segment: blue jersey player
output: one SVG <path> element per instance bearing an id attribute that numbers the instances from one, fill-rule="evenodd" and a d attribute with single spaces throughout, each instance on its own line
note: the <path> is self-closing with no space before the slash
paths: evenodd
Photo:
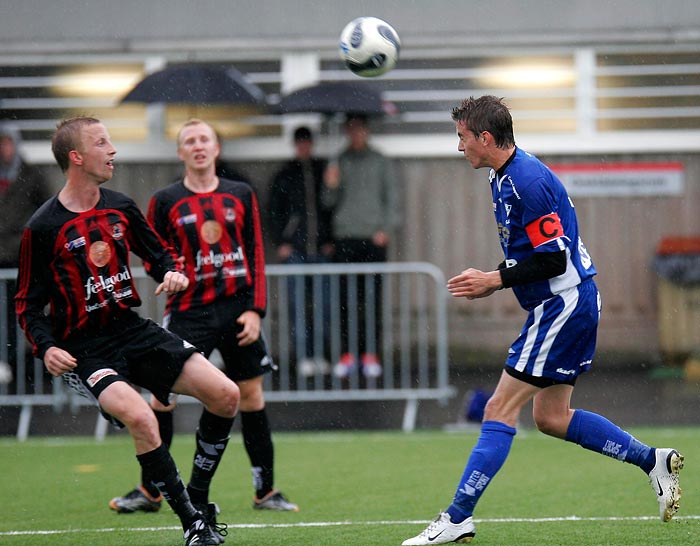
<path id="1" fill-rule="evenodd" d="M 404 546 L 470 542 L 475 534 L 472 514 L 480 497 L 505 461 L 516 432 L 515 426 L 522 407 L 532 399 L 535 425 L 542 432 L 639 467 L 648 475 L 659 502 L 661 519 L 666 522 L 678 511 L 681 493 L 677 474 L 683 466 L 683 457 L 676 449 L 651 447 L 642 443 L 601 415 L 569 407 L 576 378 L 590 367 L 594 352 L 601 305 L 600 297 L 593 278 L 596 270 L 580 236 L 574 206 L 561 182 L 541 161 L 515 146 L 510 112 L 502 100 L 490 95 L 465 100 L 451 112 L 459 139 L 458 148 L 474 168 L 489 167 L 494 212 L 505 260 L 496 270 L 485 272 L 471 267 L 449 280 L 447 287 L 452 296 L 470 299 L 486 297 L 503 288 L 512 288 L 520 304 L 529 313 L 523 329 L 509 350 L 505 367 L 494 393 L 486 405 L 480 436 L 469 458 L 451 504 L 420 534 L 403 542 Z"/>

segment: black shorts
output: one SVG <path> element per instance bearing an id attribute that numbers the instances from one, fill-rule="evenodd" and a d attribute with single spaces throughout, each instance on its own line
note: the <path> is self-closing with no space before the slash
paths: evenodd
<path id="1" fill-rule="evenodd" d="M 77 375 L 83 384 L 96 399 L 107 386 L 118 381 L 125 381 L 148 390 L 163 404 L 167 405 L 172 386 L 176 381 L 189 357 L 196 352 L 196 348 L 176 335 L 166 330 L 151 320 L 142 318 L 135 313 L 125 313 L 118 322 L 113 322 L 111 328 L 93 336 L 63 341 L 59 346 L 74 356 L 78 361 L 72 375 Z"/>
<path id="2" fill-rule="evenodd" d="M 569 385 L 574 386 L 577 380 L 577 376 L 561 380 L 557 380 L 553 378 L 532 376 L 517 370 L 510 366 L 505 366 L 504 370 L 511 376 L 526 383 L 542 389 L 556 385 Z"/>
<path id="3" fill-rule="evenodd" d="M 239 346 L 237 336 L 243 327 L 236 322 L 241 313 L 240 308 L 229 299 L 213 302 L 200 311 L 174 312 L 165 316 L 163 325 L 170 331 L 182 337 L 194 345 L 208 358 L 214 349 L 218 349 L 223 359 L 226 375 L 235 382 L 251 379 L 276 370 L 277 367 L 268 353 L 262 334 L 256 342 L 246 346 Z"/>

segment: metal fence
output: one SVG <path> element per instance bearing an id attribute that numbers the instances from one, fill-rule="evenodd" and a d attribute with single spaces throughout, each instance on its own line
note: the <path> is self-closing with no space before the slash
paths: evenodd
<path id="1" fill-rule="evenodd" d="M 265 377 L 265 398 L 270 402 L 405 401 L 402 429 L 409 432 L 415 428 L 420 400 L 435 400 L 445 404 L 455 391 L 448 379 L 448 335 L 445 280 L 439 268 L 423 261 L 361 264 L 272 265 L 267 267 L 269 312 L 263 323 L 263 331 L 270 353 L 280 370 Z M 11 382 L 0 385 L 0 406 L 21 407 L 17 435 L 21 441 L 29 436 L 33 407 L 52 406 L 58 412 L 67 406 L 73 411 L 92 402 L 75 394 L 59 379 L 48 376 L 41 361 L 32 357 L 21 329 L 16 325 L 12 310 L 16 270 L 0 270 L 0 358 L 14 372 Z M 142 268 L 132 268 L 144 304 L 138 311 L 157 320 L 162 316 L 164 299 L 152 296 L 155 283 L 146 276 Z M 368 375 L 361 362 L 362 353 L 372 354 L 381 367 Z M 107 433 L 107 422 L 98 415 L 94 434 L 99 440 Z M 354 366 L 335 367 L 344 353 L 351 354 L 356 361 Z M 193 398 L 182 396 L 179 403 L 197 402 Z"/>

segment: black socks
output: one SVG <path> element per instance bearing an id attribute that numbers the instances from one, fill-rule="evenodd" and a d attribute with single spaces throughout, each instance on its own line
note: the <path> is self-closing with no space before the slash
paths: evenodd
<path id="1" fill-rule="evenodd" d="M 167 447 L 162 443 L 158 448 L 149 452 L 136 456 L 142 467 L 143 474 L 149 477 L 149 481 L 162 493 L 168 503 L 181 520 L 184 530 L 188 529 L 191 524 L 199 515 L 194 508 L 176 467 Z"/>
<path id="2" fill-rule="evenodd" d="M 223 455 L 229 440 L 229 435 L 234 419 L 216 416 L 204 409 L 200 418 L 199 427 L 196 434 L 196 449 L 193 462 L 192 473 L 187 489 L 194 504 L 208 504 L 210 484 Z"/>
<path id="3" fill-rule="evenodd" d="M 173 432 L 173 415 L 171 411 L 166 412 L 156 411 L 154 409 L 154 413 L 158 422 L 161 439 L 164 446 L 169 450 L 172 442 Z M 158 498 L 161 494 L 157 487 L 152 482 L 142 464 L 141 483 L 144 488 L 154 499 Z"/>
<path id="4" fill-rule="evenodd" d="M 253 484 L 256 491 L 256 496 L 259 500 L 272 490 L 274 485 L 274 450 L 271 433 L 271 429 L 265 409 L 252 412 L 241 412 L 241 426 L 244 445 L 250 459 L 253 478 Z"/>

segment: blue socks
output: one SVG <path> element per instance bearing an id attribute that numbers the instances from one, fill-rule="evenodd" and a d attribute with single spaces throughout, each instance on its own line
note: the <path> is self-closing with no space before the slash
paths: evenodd
<path id="1" fill-rule="evenodd" d="M 459 485 L 452 502 L 446 511 L 450 516 L 453 523 L 459 523 L 473 514 L 474 507 L 490 481 L 502 466 L 507 457 L 514 437 L 516 433 L 515 429 L 497 421 L 485 421 L 482 425 L 480 436 L 469 458 Z"/>
<path id="2" fill-rule="evenodd" d="M 515 429 L 497 421 L 485 421 L 482 425 L 480 437 L 471 453 L 452 503 L 446 510 L 453 523 L 460 523 L 472 515 L 475 506 L 489 483 L 505 462 L 516 433 Z M 655 449 L 640 442 L 631 435 L 604 417 L 584 410 L 575 410 L 566 435 L 566 441 L 578 444 L 582 447 L 640 467 L 647 474 L 653 469 L 655 462 Z"/>
<path id="3" fill-rule="evenodd" d="M 582 410 L 576 410 L 569 425 L 566 436 L 566 441 L 578 444 L 582 447 L 637 466 L 648 474 L 652 470 L 655 463 L 655 450 L 637 440 L 631 435 L 600 415 Z"/>
<path id="4" fill-rule="evenodd" d="M 471 453 L 452 503 L 446 510 L 453 523 L 460 523 L 472 515 L 475 506 L 489 483 L 505 462 L 516 433 L 515 429 L 497 421 L 485 421 L 482 425 L 480 437 Z M 604 417 L 584 410 L 575 410 L 566 435 L 566 441 L 578 444 L 582 447 L 640 467 L 647 474 L 653 469 L 655 462 L 655 449 L 640 442 L 631 435 Z"/>

